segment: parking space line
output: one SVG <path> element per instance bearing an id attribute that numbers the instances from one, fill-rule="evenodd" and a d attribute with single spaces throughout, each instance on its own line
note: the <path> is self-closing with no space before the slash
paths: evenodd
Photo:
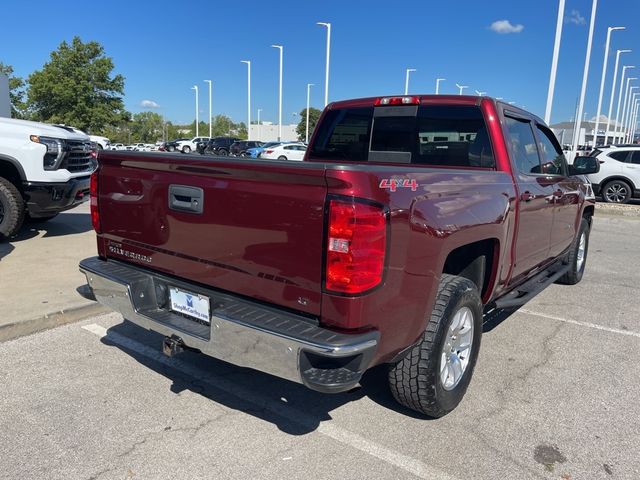
<path id="1" fill-rule="evenodd" d="M 517 311 L 526 314 L 554 320 L 566 323 L 599 330 L 622 335 L 640 338 L 640 333 L 632 331 L 613 328 L 599 325 L 587 322 L 584 322 L 540 313 L 525 309 L 521 309 Z"/>
<path id="2" fill-rule="evenodd" d="M 334 440 L 363 452 L 369 455 L 401 469 L 421 479 L 432 479 L 453 480 L 453 477 L 438 469 L 430 466 L 419 460 L 392 450 L 338 426 L 333 422 L 321 422 L 317 424 L 313 417 L 285 403 L 272 400 L 247 389 L 236 383 L 212 373 L 201 369 L 179 359 L 167 357 L 159 351 L 115 332 L 108 332 L 106 328 L 96 324 L 90 324 L 81 327 L 85 330 L 101 338 L 106 338 L 112 343 L 133 351 L 145 357 L 186 374 L 202 382 L 215 389 L 222 390 L 240 399 L 253 404 L 307 429 L 316 431 Z"/>

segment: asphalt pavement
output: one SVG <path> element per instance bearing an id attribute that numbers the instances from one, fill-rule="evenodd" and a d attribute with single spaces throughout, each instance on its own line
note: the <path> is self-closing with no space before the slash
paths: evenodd
<path id="1" fill-rule="evenodd" d="M 637 301 L 640 258 L 640 218 L 599 215 L 595 222 L 585 276 L 579 286 L 552 286 L 516 312 L 502 312 L 487 319 L 480 355 L 471 386 L 459 408 L 442 419 L 430 420 L 397 406 L 388 392 L 384 367 L 369 371 L 359 389 L 339 395 L 323 395 L 286 381 L 189 352 L 170 359 L 160 353 L 161 337 L 126 322 L 117 314 L 106 314 L 0 344 L 0 479 L 123 479 L 127 478 L 298 479 L 414 479 L 640 479 L 640 306 Z"/>

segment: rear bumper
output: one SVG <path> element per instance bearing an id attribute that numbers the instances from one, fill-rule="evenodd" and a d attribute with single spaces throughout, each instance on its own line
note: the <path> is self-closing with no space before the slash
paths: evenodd
<path id="1" fill-rule="evenodd" d="M 254 369 L 303 384 L 314 390 L 329 393 L 345 391 L 355 386 L 370 363 L 377 346 L 379 334 L 374 331 L 356 334 L 344 334 L 321 328 L 311 319 L 158 274 L 119 262 L 91 257 L 80 262 L 80 270 L 86 275 L 88 284 L 97 301 L 122 314 L 124 318 L 142 327 L 169 337 L 178 337 L 182 343 L 205 354 L 233 364 Z M 211 322 L 207 325 L 189 319 L 166 308 L 166 293 L 170 285 L 210 298 Z"/>
<path id="2" fill-rule="evenodd" d="M 90 177 L 85 177 L 75 178 L 63 183 L 26 182 L 22 188 L 27 198 L 27 208 L 30 215 L 35 218 L 50 215 L 70 209 L 89 199 Z"/>

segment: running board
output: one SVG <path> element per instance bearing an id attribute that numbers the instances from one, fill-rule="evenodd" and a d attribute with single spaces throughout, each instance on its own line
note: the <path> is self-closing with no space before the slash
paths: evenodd
<path id="1" fill-rule="evenodd" d="M 533 277 L 504 296 L 495 301 L 495 308 L 502 309 L 517 307 L 522 306 L 563 275 L 569 270 L 570 266 L 566 265 L 559 261 Z"/>

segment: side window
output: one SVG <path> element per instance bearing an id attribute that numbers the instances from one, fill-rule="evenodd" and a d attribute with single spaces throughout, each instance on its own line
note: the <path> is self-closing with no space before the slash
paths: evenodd
<path id="1" fill-rule="evenodd" d="M 285 145 L 284 150 L 292 150 L 292 147 L 290 146 L 286 146 Z"/>
<path id="2" fill-rule="evenodd" d="M 541 161 L 541 168 L 543 173 L 553 175 L 566 175 L 565 160 L 563 153 L 558 143 L 552 137 L 554 134 L 546 128 L 538 125 L 537 126 L 539 141 L 539 146 Z"/>
<path id="3" fill-rule="evenodd" d="M 609 157 L 621 162 L 625 162 L 627 159 L 629 152 L 627 151 L 613 151 L 615 152 L 610 152 L 608 155 Z"/>
<path id="4" fill-rule="evenodd" d="M 632 152 L 630 163 L 638 165 L 640 165 L 640 150 L 637 150 Z"/>
<path id="5" fill-rule="evenodd" d="M 536 141 L 532 129 L 531 122 L 527 120 L 522 120 L 507 116 L 505 119 L 508 135 L 508 139 L 513 159 L 519 172 L 525 174 L 540 174 L 541 170 Z"/>

